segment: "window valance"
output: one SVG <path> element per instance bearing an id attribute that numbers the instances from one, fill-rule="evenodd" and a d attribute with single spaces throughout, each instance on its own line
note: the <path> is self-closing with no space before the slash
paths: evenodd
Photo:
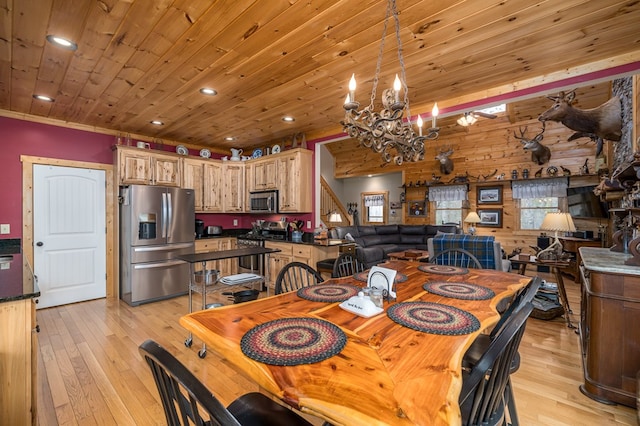
<path id="1" fill-rule="evenodd" d="M 384 204 L 384 195 L 367 195 L 365 196 L 364 197 L 364 203 L 365 207 L 383 206 Z"/>
<path id="2" fill-rule="evenodd" d="M 429 187 L 429 201 L 449 201 L 468 200 L 468 189 L 467 185 L 463 184 L 461 185 L 433 186 Z"/>
<path id="3" fill-rule="evenodd" d="M 512 198 L 515 199 L 531 198 L 554 197 L 565 197 L 568 184 L 568 180 L 565 176 L 560 178 L 542 179 L 527 181 L 512 181 Z"/>

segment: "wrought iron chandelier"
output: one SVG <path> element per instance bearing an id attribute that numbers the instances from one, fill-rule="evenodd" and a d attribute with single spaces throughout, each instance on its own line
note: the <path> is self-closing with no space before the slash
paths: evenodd
<path id="1" fill-rule="evenodd" d="M 438 114 L 437 102 L 433 107 L 432 114 L 432 125 L 423 136 L 423 121 L 419 114 L 416 123 L 419 130 L 418 136 L 413 130 L 409 106 L 408 91 L 400 34 L 400 28 L 397 9 L 395 0 L 388 0 L 384 26 L 369 105 L 358 112 L 360 105 L 355 99 L 356 80 L 353 74 L 349 83 L 349 91 L 343 106 L 345 110 L 345 119 L 341 123 L 345 132 L 351 137 L 359 140 L 360 144 L 371 149 L 375 152 L 381 153 L 383 159 L 387 162 L 391 161 L 393 149 L 397 152 L 393 156 L 395 163 L 399 165 L 404 161 L 418 161 L 424 159 L 424 141 L 437 139 L 440 128 L 436 128 L 436 118 Z M 394 18 L 399 61 L 401 69 L 401 79 L 396 75 L 393 88 L 383 90 L 382 103 L 383 109 L 379 112 L 374 111 L 374 104 L 381 66 L 388 23 L 390 16 Z M 401 87 L 404 91 L 404 99 L 400 101 L 400 93 Z M 407 119 L 404 120 L 405 110 Z"/>

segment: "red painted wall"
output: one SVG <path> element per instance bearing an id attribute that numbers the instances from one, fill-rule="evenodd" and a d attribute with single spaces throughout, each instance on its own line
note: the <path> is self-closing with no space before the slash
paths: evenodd
<path id="1" fill-rule="evenodd" d="M 10 224 L 10 234 L 0 235 L 0 238 L 22 238 L 22 164 L 19 156 L 24 155 L 106 164 L 113 164 L 112 146 L 115 141 L 114 136 L 38 123 L 10 118 L 0 117 L 0 224 Z M 222 214 L 198 214 L 197 217 L 203 219 L 206 225 L 221 225 L 226 229 L 251 227 L 251 222 L 257 219 L 276 220 L 280 215 L 269 217 L 245 214 L 232 215 Z M 288 220 L 299 219 L 304 221 L 313 220 L 313 214 L 298 214 L 286 217 Z M 233 218 L 238 218 L 238 227 L 233 226 Z M 198 152 L 191 150 L 190 155 L 198 155 Z M 314 145 L 310 143 L 309 148 L 314 149 Z M 167 146 L 167 150 L 173 147 Z"/>

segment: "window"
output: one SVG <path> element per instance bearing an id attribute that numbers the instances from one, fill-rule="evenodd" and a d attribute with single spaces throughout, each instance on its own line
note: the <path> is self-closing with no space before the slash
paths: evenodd
<path id="1" fill-rule="evenodd" d="M 388 192 L 371 192 L 361 193 L 362 203 L 364 207 L 363 224 L 385 224 L 387 221 L 387 202 Z"/>
<path id="2" fill-rule="evenodd" d="M 519 200 L 520 220 L 520 230 L 539 230 L 546 213 L 551 212 L 558 211 L 560 201 L 559 197 L 540 197 L 536 198 L 523 198 Z"/>
<path id="3" fill-rule="evenodd" d="M 435 201 L 436 215 L 436 224 L 453 223 L 461 224 L 462 218 L 462 200 L 457 200 L 453 201 Z"/>

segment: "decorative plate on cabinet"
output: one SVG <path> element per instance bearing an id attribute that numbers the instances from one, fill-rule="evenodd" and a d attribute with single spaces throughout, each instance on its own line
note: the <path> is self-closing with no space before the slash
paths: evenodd
<path id="1" fill-rule="evenodd" d="M 176 148 L 176 152 L 180 155 L 185 155 L 185 156 L 189 154 L 188 149 L 183 145 L 178 145 Z"/>
<path id="2" fill-rule="evenodd" d="M 254 150 L 252 154 L 252 158 L 258 158 L 262 156 L 263 154 L 262 150 L 258 148 Z"/>
<path id="3" fill-rule="evenodd" d="M 207 149 L 201 149 L 200 152 L 200 156 L 203 158 L 210 158 L 211 154 L 211 152 Z"/>
<path id="4" fill-rule="evenodd" d="M 281 152 L 281 146 L 277 144 L 274 144 L 272 148 L 272 154 L 276 154 Z"/>

